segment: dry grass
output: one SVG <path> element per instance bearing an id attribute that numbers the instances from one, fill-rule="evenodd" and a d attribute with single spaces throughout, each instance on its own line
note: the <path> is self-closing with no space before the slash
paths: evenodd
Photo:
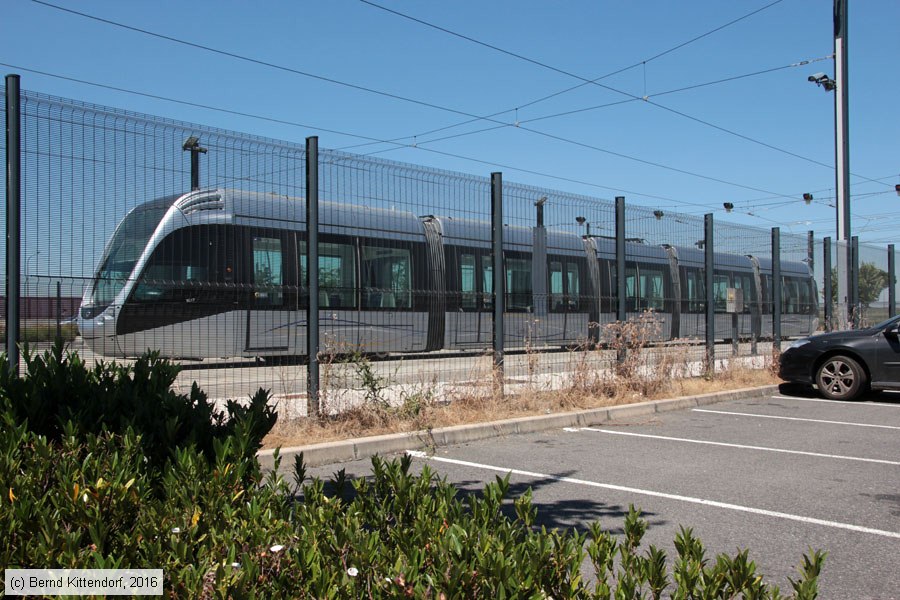
<path id="1" fill-rule="evenodd" d="M 569 386 L 564 390 L 546 391 L 524 385 L 518 392 L 501 397 L 494 393 L 489 368 L 475 383 L 446 390 L 439 398 L 433 391 L 434 387 L 424 386 L 403 396 L 399 405 L 379 401 L 371 402 L 316 419 L 301 419 L 279 422 L 263 442 L 266 448 L 297 446 L 391 433 L 420 431 L 449 426 L 487 422 L 511 418 L 619 405 L 658 399 L 703 394 L 728 390 L 776 384 L 780 381 L 767 361 L 767 368 L 728 367 L 712 378 L 684 376 L 672 377 L 671 372 L 684 372 L 678 362 L 685 354 L 677 346 L 656 353 L 651 365 L 631 363 L 619 368 L 619 375 L 598 375 L 584 363 L 574 365 Z"/>

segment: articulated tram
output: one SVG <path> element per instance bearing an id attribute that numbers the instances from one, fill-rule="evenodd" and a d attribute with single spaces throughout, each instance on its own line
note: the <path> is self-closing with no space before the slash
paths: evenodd
<path id="1" fill-rule="evenodd" d="M 152 348 L 171 358 L 258 357 L 294 356 L 306 354 L 307 236 L 304 199 L 217 188 L 162 198 L 139 205 L 126 215 L 107 244 L 92 282 L 85 291 L 78 322 L 82 337 L 97 354 L 129 358 Z M 319 317 L 323 348 L 378 353 L 481 349 L 491 346 L 494 289 L 490 223 L 439 216 L 420 217 L 408 212 L 321 202 L 319 242 Z M 617 298 L 615 240 L 544 230 L 537 245 L 538 234 L 528 227 L 504 227 L 505 306 L 504 325 L 506 347 L 571 345 L 598 340 L 598 325 L 614 322 L 619 302 L 624 302 L 629 318 L 650 311 L 658 325 L 658 340 L 705 337 L 705 298 L 704 253 L 698 249 L 627 242 L 624 298 Z M 717 339 L 733 338 L 733 314 L 725 312 L 727 290 L 741 290 L 744 302 L 736 320 L 739 339 L 772 337 L 772 262 L 769 258 L 716 253 L 714 287 Z M 807 263 L 782 261 L 782 336 L 808 336 L 818 328 L 817 291 Z"/>

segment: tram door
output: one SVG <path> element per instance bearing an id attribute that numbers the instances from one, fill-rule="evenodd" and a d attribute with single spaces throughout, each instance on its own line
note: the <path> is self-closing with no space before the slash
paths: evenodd
<path id="1" fill-rule="evenodd" d="M 246 348 L 248 352 L 257 353 L 284 351 L 290 347 L 291 337 L 291 307 L 286 306 L 285 283 L 285 253 L 284 240 L 279 237 L 269 237 L 262 235 L 251 236 L 252 282 L 247 319 L 247 337 Z"/>

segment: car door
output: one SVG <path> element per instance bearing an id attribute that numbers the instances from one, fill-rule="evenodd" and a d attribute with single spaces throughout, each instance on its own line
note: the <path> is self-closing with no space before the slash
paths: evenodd
<path id="1" fill-rule="evenodd" d="M 877 374 L 873 368 L 872 378 L 874 383 L 883 382 L 891 387 L 900 387 L 900 341 L 896 323 L 878 334 L 877 354 L 876 358 Z"/>

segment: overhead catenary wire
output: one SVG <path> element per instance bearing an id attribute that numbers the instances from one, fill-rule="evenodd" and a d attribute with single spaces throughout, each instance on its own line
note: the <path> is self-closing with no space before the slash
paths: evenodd
<path id="1" fill-rule="evenodd" d="M 413 136 L 416 145 L 431 143 L 487 132 L 510 126 L 518 127 L 523 124 L 552 119 L 621 105 L 645 100 L 645 97 L 634 97 L 601 104 L 521 120 L 517 118 L 513 123 L 508 123 L 425 140 L 417 139 L 429 134 L 448 129 L 451 127 L 421 133 Z M 821 59 L 811 59 L 782 66 L 697 84 L 692 85 L 653 94 L 653 97 L 681 92 L 770 73 L 811 63 Z M 370 142 L 339 148 L 339 150 L 349 150 L 371 145 L 379 142 Z M 374 151 L 366 154 L 377 154 L 396 149 L 392 148 Z M 410 138 L 406 136 L 399 138 L 393 138 L 390 142 L 399 142 Z"/>
<path id="2" fill-rule="evenodd" d="M 544 177 L 548 177 L 560 180 L 572 182 L 600 188 L 626 192 L 649 198 L 654 198 L 671 202 L 675 202 L 679 204 L 702 207 L 706 208 L 706 206 L 704 205 L 676 200 L 656 195 L 647 194 L 639 192 L 635 192 L 618 188 L 607 186 L 602 186 L 588 182 L 580 181 L 570 178 L 560 177 L 555 175 L 514 167 L 507 165 L 501 165 L 508 168 L 522 172 L 530 173 Z M 366 139 L 375 142 L 381 143 L 387 140 L 380 140 L 377 138 L 369 136 L 362 136 L 337 130 L 322 128 L 318 128 L 314 127 L 314 128 L 335 133 L 341 135 L 346 135 L 355 137 L 358 139 Z M 691 175 L 698 176 L 698 174 L 683 170 L 678 170 L 668 166 L 657 163 L 653 163 L 649 161 L 644 161 L 635 157 L 617 154 L 617 156 L 621 156 L 628 159 L 635 160 L 663 168 L 667 168 Z M 279 119 L 272 119 L 268 117 L 261 117 L 257 115 L 252 115 L 238 111 L 231 111 L 225 110 L 225 112 L 229 112 L 232 114 L 241 115 L 256 118 L 268 119 L 276 122 L 289 123 L 297 126 L 306 127 L 310 127 L 306 125 L 294 123 Z M 465 160 L 472 160 L 486 164 L 502 166 L 495 162 L 482 160 L 460 155 L 452 155 L 448 153 L 443 153 L 437 152 L 435 153 L 451 156 Z M 745 187 L 748 189 L 759 189 L 757 188 L 751 188 L 748 186 L 742 186 L 733 182 L 707 177 L 709 179 L 728 185 L 737 185 L 740 187 Z M 39 0 L 34 0 L 36 3 L 71 12 L 75 12 L 75 14 L 83 14 L 76 11 L 71 11 L 51 4 L 47 2 L 43 2 Z M 147 32 L 143 30 L 129 26 L 124 27 L 152 35 L 155 35 L 151 32 Z M 583 146 L 602 152 L 606 152 L 606 150 L 604 149 L 587 145 Z M 522 128 L 525 130 L 534 132 L 540 135 L 544 135 L 544 133 L 528 128 Z M 175 42 L 181 43 L 181 40 L 162 36 L 165 39 Z M 792 198 L 792 196 L 781 194 L 775 194 L 775 197 L 788 198 Z M 558 139 L 572 143 L 574 141 L 557 136 Z M 279 68 L 279 65 L 273 65 L 260 60 L 261 64 L 265 64 Z M 356 86 L 360 89 L 367 91 L 371 91 L 370 89 L 363 86 Z M 240 58 L 245 58 L 234 54 L 225 52 L 222 53 Z M 435 152 L 433 150 L 422 148 L 419 149 L 431 152 Z M 194 106 L 204 107 L 204 105 L 193 103 Z M 442 109 L 447 108 L 436 105 L 430 105 Z M 390 97 L 403 98 L 402 96 L 393 95 Z M 103 22 L 109 22 L 108 20 L 102 19 L 97 19 Z M 398 146 L 409 147 L 408 145 L 395 144 Z M 144 94 L 152 98 L 155 95 L 149 94 Z M 89 15 L 84 15 L 90 18 L 96 18 Z M 184 104 L 190 105 L 191 103 L 184 102 Z M 302 72 L 297 72 L 300 74 L 307 75 Z M 329 81 L 333 81 L 326 78 L 325 79 Z M 213 107 L 207 107 L 215 110 Z M 575 142 L 573 143 L 580 144 L 579 142 Z M 345 82 L 337 82 L 341 84 Z M 766 190 L 758 190 L 762 192 Z M 354 84 L 348 84 L 352 86 Z M 701 177 L 705 176 L 699 175 Z"/>
<path id="3" fill-rule="evenodd" d="M 81 84 L 188 106 L 281 124 L 327 132 L 360 139 L 367 139 L 385 143 L 397 143 L 352 133 L 271 117 L 173 98 L 90 81 L 1 62 L 0 65 L 13 69 Z M 710 211 L 708 204 L 701 204 L 679 199 L 596 183 L 482 159 L 428 148 L 420 147 L 420 150 L 448 157 L 551 179 L 631 195 L 669 202 L 679 207 L 691 206 L 703 209 L 700 213 L 684 212 L 685 215 L 703 214 Z M 784 206 L 796 201 L 794 197 L 800 194 L 794 194 L 789 200 L 771 204 L 778 206 Z M 752 209 L 738 212 L 767 221 L 772 221 L 752 213 Z M 878 180 L 894 179 L 899 175 L 888 175 Z M 779 195 L 758 199 L 761 200 L 784 197 Z M 877 192 L 870 195 L 884 194 L 889 192 Z M 855 197 L 864 197 L 871 194 L 862 194 Z M 866 182 L 857 182 L 852 185 L 860 185 Z"/>
<path id="4" fill-rule="evenodd" d="M 804 161 L 830 169 L 834 166 L 799 154 L 724 127 L 653 101 L 647 96 L 641 97 L 599 82 L 601 78 L 591 79 L 526 56 L 493 45 L 428 22 L 382 6 L 375 3 L 370 0 L 358 0 L 361 2 L 442 32 L 538 66 L 582 81 L 584 85 L 595 85 L 612 92 L 620 94 L 635 100 L 643 100 L 648 104 L 675 115 L 715 129 L 721 132 Z M 798 63 L 796 67 L 821 60 L 825 60 L 832 57 L 826 57 Z M 874 181 L 862 175 L 851 173 L 852 176 L 868 180 Z M 759 10 L 773 6 L 776 2 Z M 646 60 L 634 65 L 645 64 Z"/>
<path id="5" fill-rule="evenodd" d="M 104 89 L 207 110 L 270 122 L 363 139 L 372 140 L 381 143 L 391 143 L 408 148 L 409 145 L 338 130 L 271 117 L 203 104 L 95 82 L 7 63 L 0 62 L 2 66 L 21 71 Z M 457 159 L 542 177 L 610 191 L 670 202 L 677 204 L 692 204 L 683 200 L 601 184 L 515 166 L 488 160 L 426 148 L 418 148 L 422 151 Z"/>
<path id="6" fill-rule="evenodd" d="M 474 114 L 424 101 L 410 98 L 404 96 L 338 80 L 270 62 L 245 56 L 232 52 L 177 38 L 63 7 L 41 0 L 30 0 L 34 3 L 109 25 L 121 28 L 178 44 L 293 74 L 311 78 L 365 92 L 434 109 L 470 117 L 481 118 Z M 674 167 L 605 149 L 597 146 L 569 139 L 530 128 L 520 127 L 518 129 L 551 139 L 625 159 L 722 184 L 770 194 L 779 195 L 774 192 Z M 499 124 L 503 122 L 486 119 Z"/>
<path id="7" fill-rule="evenodd" d="M 784 0 L 776 0 L 769 4 L 667 49 L 648 58 L 610 72 L 593 79 L 558 91 L 527 102 L 512 109 L 506 109 L 478 118 L 472 119 L 418 133 L 413 136 L 405 136 L 401 138 L 395 138 L 395 141 L 428 135 L 466 125 L 480 120 L 489 119 L 514 111 L 518 114 L 519 109 L 526 108 L 608 78 L 646 64 L 687 46 L 778 4 Z M 443 31 L 443 28 L 371 2 L 365 2 L 374 7 Z M 502 52 L 506 51 L 451 31 L 446 30 L 446 32 Z M 354 146 L 341 148 L 347 150 L 354 148 Z M 515 53 L 511 53 L 515 57 L 519 57 Z"/>

